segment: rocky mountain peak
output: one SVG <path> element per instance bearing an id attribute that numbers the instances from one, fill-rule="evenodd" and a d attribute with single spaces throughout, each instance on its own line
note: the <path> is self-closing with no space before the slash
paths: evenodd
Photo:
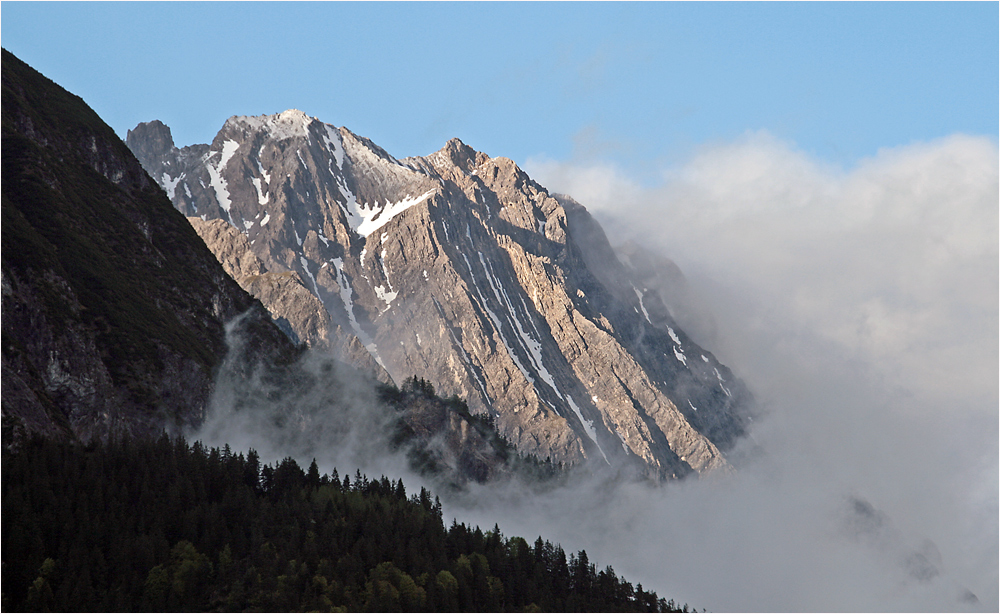
<path id="1" fill-rule="evenodd" d="M 724 452 L 743 432 L 750 398 L 738 380 L 710 354 L 687 337 L 655 296 L 619 263 L 601 229 L 581 204 L 551 195 L 508 158 L 491 158 L 455 138 L 429 156 L 398 160 L 366 138 L 291 110 L 278 115 L 230 118 L 210 147 L 197 145 L 143 161 L 185 215 L 221 222 L 241 235 L 271 276 L 291 273 L 315 299 L 311 307 L 282 304 L 289 323 L 301 322 L 292 334 L 304 341 L 328 330 L 330 347 L 355 348 L 399 383 L 414 375 L 433 382 L 438 392 L 466 399 L 472 412 L 492 415 L 503 434 L 522 451 L 572 464 L 590 460 L 613 465 L 637 465 L 660 479 L 727 468 Z M 266 293 L 258 283 L 254 292 L 279 319 L 278 293 L 292 285 L 271 284 Z M 304 316 L 311 309 L 327 312 L 330 324 Z"/>
<path id="2" fill-rule="evenodd" d="M 486 155 L 478 152 L 457 138 L 451 138 L 441 150 L 431 155 L 446 160 L 455 166 L 470 174 L 477 167 L 489 159 Z"/>
<path id="3" fill-rule="evenodd" d="M 127 132 L 126 143 L 132 151 L 138 151 L 143 158 L 164 156 L 173 150 L 175 146 L 172 137 L 170 128 L 157 119 L 152 121 L 138 124 L 134 129 Z"/>
<path id="4" fill-rule="evenodd" d="M 303 138 L 308 136 L 310 124 L 316 120 L 300 110 L 290 109 L 277 114 L 254 116 L 232 116 L 226 122 L 220 136 L 229 128 L 233 128 L 253 132 L 264 132 L 277 141 L 298 137 Z"/>

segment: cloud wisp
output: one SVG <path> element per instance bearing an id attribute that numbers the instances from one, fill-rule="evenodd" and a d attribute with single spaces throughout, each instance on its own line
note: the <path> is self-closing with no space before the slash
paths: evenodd
<path id="1" fill-rule="evenodd" d="M 325 353 L 309 350 L 292 364 L 281 367 L 268 366 L 255 358 L 259 354 L 246 347 L 247 337 L 243 330 L 244 315 L 227 324 L 228 354 L 218 373 L 204 422 L 187 437 L 217 447 L 228 445 L 236 451 L 256 450 L 262 463 L 273 464 L 289 456 L 305 468 L 315 458 L 321 472 L 329 473 L 336 469 L 353 478 L 356 468 L 372 479 L 384 475 L 402 479 L 411 491 L 434 483 L 412 470 L 406 456 L 407 448 L 393 443 L 398 418 L 379 397 L 375 381 Z"/>

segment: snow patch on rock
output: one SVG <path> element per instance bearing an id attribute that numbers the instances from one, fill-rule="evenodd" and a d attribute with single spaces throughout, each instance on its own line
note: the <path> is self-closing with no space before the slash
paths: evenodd
<path id="1" fill-rule="evenodd" d="M 343 271 L 343 258 L 335 258 L 330 260 L 334 265 L 337 275 L 337 280 L 340 291 L 340 295 L 352 329 L 358 338 L 380 366 L 388 371 L 378 352 L 377 346 L 370 336 L 362 329 L 355 316 L 352 296 L 353 291 L 347 278 Z"/>
<path id="2" fill-rule="evenodd" d="M 338 168 L 342 170 L 345 153 L 341 136 L 337 130 L 332 126 L 328 124 L 324 124 L 325 132 L 322 136 L 324 143 L 329 151 L 333 154 Z"/>
<path id="3" fill-rule="evenodd" d="M 633 289 L 639 300 L 640 307 L 644 316 L 648 323 L 652 324 L 648 312 L 644 306 L 643 299 L 643 293 L 633 286 Z M 672 330 L 671 328 L 671 333 L 673 338 Z"/>
<path id="4" fill-rule="evenodd" d="M 606 463 L 610 466 L 611 464 L 597 440 L 596 431 L 593 426 L 593 421 L 585 419 L 580 409 L 575 402 L 571 395 L 567 395 L 566 399 L 571 408 L 581 423 L 587 435 L 594 443 L 600 452 Z"/>
<path id="5" fill-rule="evenodd" d="M 181 173 L 177 178 L 173 179 L 169 177 L 168 173 L 164 172 L 161 179 L 158 183 L 167 193 L 172 202 L 174 200 L 176 188 L 179 182 L 185 177 L 185 173 Z"/>
<path id="6" fill-rule="evenodd" d="M 676 358 L 683 364 L 687 367 L 686 361 L 686 357 L 683 352 L 679 350 L 677 346 L 673 346 L 673 352 Z"/>
<path id="7" fill-rule="evenodd" d="M 383 311 L 383 313 L 389 309 L 393 300 L 398 296 L 398 292 L 390 290 L 387 291 L 383 285 L 381 285 L 374 288 L 375 292 L 379 299 L 386 303 L 386 307 Z"/>
<path id="8" fill-rule="evenodd" d="M 418 197 L 408 196 L 399 202 L 391 203 L 387 201 L 383 206 L 377 202 L 373 205 L 365 204 L 359 204 L 353 194 L 349 193 L 345 186 L 338 182 L 342 192 L 348 200 L 347 210 L 349 223 L 352 229 L 362 236 L 367 237 L 381 228 L 393 218 L 408 209 L 422 202 L 431 196 L 437 190 L 430 190 Z"/>
<path id="9" fill-rule="evenodd" d="M 257 194 L 258 198 L 258 202 L 261 206 L 268 204 L 269 200 L 269 193 L 265 191 L 262 187 L 260 178 L 254 177 L 251 181 L 255 187 Z"/>
<path id="10" fill-rule="evenodd" d="M 222 163 L 217 167 L 209 161 L 212 157 L 220 152 L 210 152 L 206 156 L 205 161 L 205 165 L 210 178 L 210 183 L 215 193 L 217 202 L 226 214 L 227 220 L 231 225 L 234 225 L 230 213 L 231 204 L 230 195 L 228 191 L 228 185 L 226 181 L 221 175 Z M 233 142 L 228 140 L 227 144 Z M 228 162 L 228 158 L 224 161 Z"/>

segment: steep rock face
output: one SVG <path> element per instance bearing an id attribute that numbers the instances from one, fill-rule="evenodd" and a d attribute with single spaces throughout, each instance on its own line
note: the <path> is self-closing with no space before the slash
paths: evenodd
<path id="1" fill-rule="evenodd" d="M 140 434 L 187 427 L 201 420 L 211 389 L 213 373 L 226 351 L 223 322 L 245 312 L 258 343 L 291 348 L 255 301 L 235 284 L 114 132 L 85 104 L 4 50 L 2 64 L 2 177 L 3 416 L 4 444 L 13 444 L 29 430 L 56 437 L 88 439 L 113 434 Z"/>
<path id="2" fill-rule="evenodd" d="M 491 158 L 454 139 L 432 155 L 398 161 L 368 140 L 294 110 L 271 116 L 230 118 L 211 144 L 165 150 L 162 125 L 142 124 L 128 134 L 127 142 L 185 215 L 224 221 L 245 235 L 251 249 L 271 273 L 295 273 L 326 308 L 333 323 L 350 332 L 397 382 L 414 374 L 434 382 L 441 394 L 464 397 L 475 413 L 490 413 L 503 433 L 522 451 L 570 463 L 589 458 L 615 465 L 639 461 L 652 475 L 667 478 L 728 467 L 722 451 L 744 432 L 749 396 L 728 370 L 684 335 L 659 300 L 631 281 L 629 271 L 619 263 L 596 222 L 573 200 L 552 195 L 506 158 Z"/>
<path id="3" fill-rule="evenodd" d="M 353 334 L 347 333 L 339 326 L 332 323 L 331 317 L 322 303 L 305 285 L 299 274 L 293 271 L 270 273 L 253 251 L 245 235 L 223 220 L 205 220 L 189 216 L 188 220 L 205 243 L 216 256 L 225 270 L 242 288 L 261 301 L 279 327 L 296 343 L 303 343 L 312 348 L 332 352 L 335 356 L 355 365 L 384 383 L 392 381 L 384 369 L 378 365 Z"/>
<path id="4" fill-rule="evenodd" d="M 671 260 L 633 241 L 628 241 L 614 248 L 619 260 L 627 269 L 638 287 L 646 288 L 646 292 L 658 297 L 667 309 L 666 313 L 689 332 L 698 337 L 702 343 L 710 343 L 717 338 L 717 325 L 711 311 L 701 302 L 678 266 Z M 656 322 L 657 316 L 650 312 Z"/>

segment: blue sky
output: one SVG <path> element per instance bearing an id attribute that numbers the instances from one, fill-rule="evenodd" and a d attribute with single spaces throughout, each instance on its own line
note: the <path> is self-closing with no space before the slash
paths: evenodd
<path id="1" fill-rule="evenodd" d="M 998 3 L 435 3 L 2 3 L 2 46 L 85 100 L 121 135 L 138 122 L 158 118 L 171 126 L 177 145 L 210 141 L 229 115 L 273 113 L 293 107 L 373 139 L 396 157 L 429 154 L 454 135 L 492 156 L 611 162 L 640 176 L 689 155 L 698 146 L 734 140 L 749 131 L 765 130 L 821 160 L 848 168 L 882 148 L 929 140 L 957 132 L 998 138 Z"/>

